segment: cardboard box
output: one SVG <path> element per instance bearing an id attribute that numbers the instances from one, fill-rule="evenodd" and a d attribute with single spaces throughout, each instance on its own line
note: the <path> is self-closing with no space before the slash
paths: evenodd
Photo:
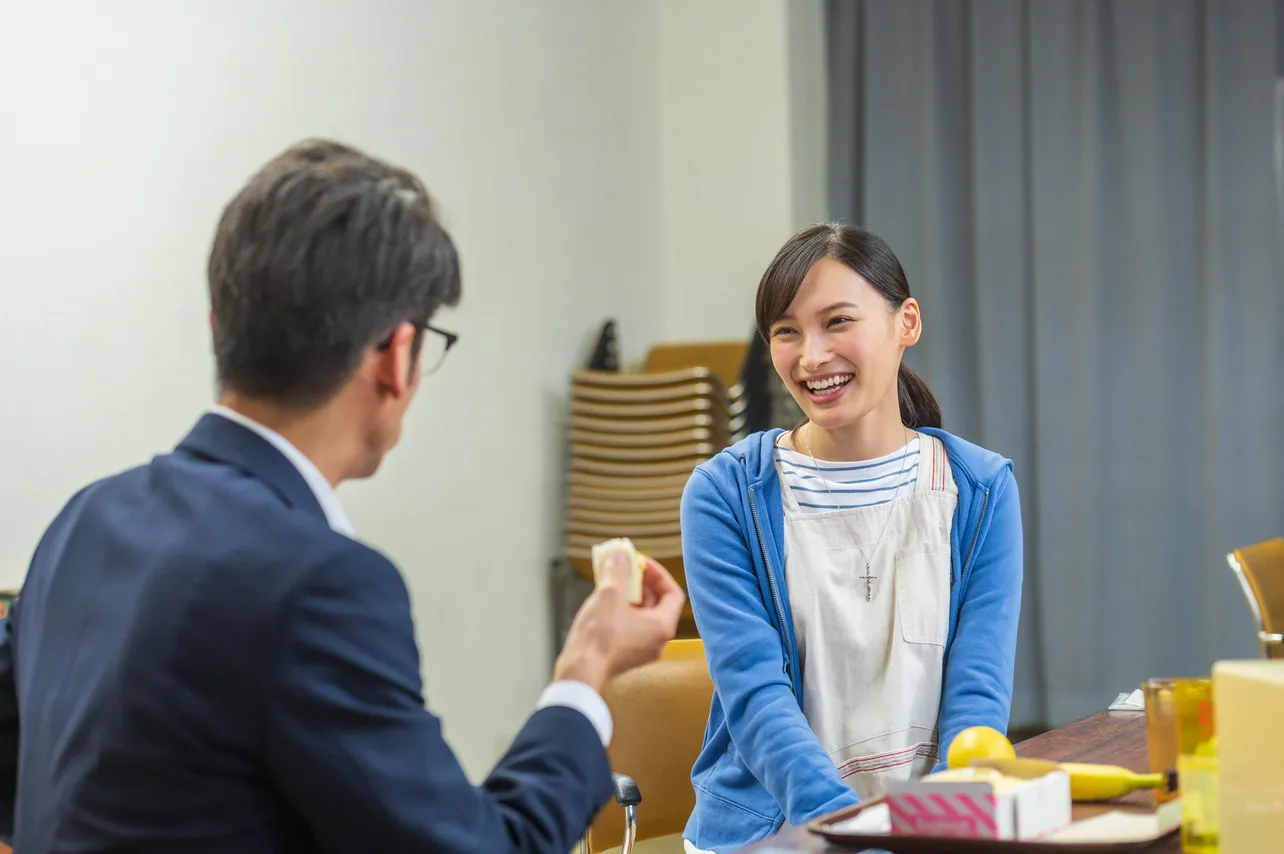
<path id="1" fill-rule="evenodd" d="M 890 814 L 892 835 L 906 835 L 1003 840 L 1035 840 L 1066 827 L 1071 821 L 1071 801 L 1068 775 L 1059 770 L 1029 779 L 1005 777 L 988 769 L 968 768 L 944 771 L 915 780 L 890 782 L 885 799 Z"/>
<path id="2" fill-rule="evenodd" d="M 1284 836 L 1284 726 L 1281 722 L 1281 712 L 1284 708 L 1284 660 L 1219 661 L 1213 668 L 1214 712 L 1217 740 L 1221 854 L 1257 854 L 1280 850 Z"/>

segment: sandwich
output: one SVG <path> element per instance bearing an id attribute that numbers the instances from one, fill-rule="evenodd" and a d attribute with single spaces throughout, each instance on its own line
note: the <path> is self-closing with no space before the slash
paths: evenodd
<path id="1" fill-rule="evenodd" d="M 641 604 L 643 597 L 643 577 L 645 562 L 643 556 L 639 554 L 631 540 L 627 538 L 616 538 L 594 545 L 591 551 L 591 559 L 595 582 L 600 584 L 604 577 L 607 558 L 618 552 L 623 553 L 631 569 L 628 586 L 625 591 L 628 601 L 633 605 Z"/>

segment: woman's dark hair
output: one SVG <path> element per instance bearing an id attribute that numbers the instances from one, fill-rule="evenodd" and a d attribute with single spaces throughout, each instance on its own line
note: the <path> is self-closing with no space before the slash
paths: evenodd
<path id="1" fill-rule="evenodd" d="M 763 275 L 756 295 L 756 320 L 759 333 L 765 341 L 769 341 L 770 327 L 783 316 L 795 298 L 807 274 L 816 263 L 827 257 L 842 263 L 866 281 L 880 293 L 894 312 L 911 296 L 907 279 L 899 260 L 885 241 L 865 228 L 840 224 L 817 224 L 799 231 L 779 251 Z M 942 417 L 939 404 L 925 381 L 902 363 L 898 373 L 898 397 L 902 421 L 908 428 L 941 427 Z"/>

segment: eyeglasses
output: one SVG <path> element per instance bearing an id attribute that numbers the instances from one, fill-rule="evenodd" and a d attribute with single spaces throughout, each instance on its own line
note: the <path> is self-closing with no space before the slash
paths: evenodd
<path id="1" fill-rule="evenodd" d="M 424 370 L 424 374 L 434 373 L 444 361 L 447 353 L 459 340 L 460 334 L 436 327 L 425 321 L 405 321 L 410 323 L 416 330 L 429 332 L 435 334 L 424 336 L 420 352 L 420 364 L 427 366 Z M 382 350 L 391 346 L 394 333 L 390 333 L 377 347 Z"/>

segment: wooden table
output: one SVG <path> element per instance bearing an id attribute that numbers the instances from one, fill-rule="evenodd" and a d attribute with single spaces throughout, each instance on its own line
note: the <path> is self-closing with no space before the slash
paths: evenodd
<path id="1" fill-rule="evenodd" d="M 1017 755 L 1060 761 L 1074 761 L 1120 765 L 1134 771 L 1149 771 L 1144 732 L 1144 712 L 1110 712 L 1102 712 L 1016 745 Z M 851 850 L 829 845 L 824 839 L 804 829 L 795 828 L 744 850 L 744 854 L 852 854 Z M 1145 850 L 1149 854 L 1181 854 L 1180 839 L 1175 835 Z M 1140 791 L 1123 800 L 1141 803 L 1152 802 L 1152 795 Z"/>

